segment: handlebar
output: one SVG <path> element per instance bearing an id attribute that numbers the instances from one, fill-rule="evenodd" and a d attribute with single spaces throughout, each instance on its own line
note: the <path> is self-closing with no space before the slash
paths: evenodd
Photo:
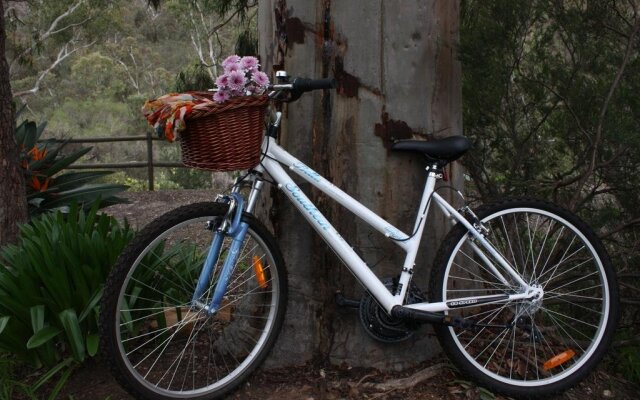
<path id="1" fill-rule="evenodd" d="M 292 102 L 300 98 L 303 93 L 310 91 L 322 89 L 332 89 L 337 87 L 337 83 L 335 79 L 331 78 L 316 79 L 302 78 L 296 78 L 290 83 L 283 83 L 271 85 L 269 87 L 270 92 L 269 97 L 274 100 L 285 102 Z M 275 120 L 270 123 L 267 129 L 267 135 L 276 138 L 282 115 L 280 111 L 275 112 Z M 285 82 L 288 81 L 285 77 Z"/>
<path id="2" fill-rule="evenodd" d="M 337 86 L 336 80 L 332 78 L 319 79 L 297 78 L 292 82 L 292 89 L 295 91 L 305 92 L 314 90 L 323 89 L 331 89 Z"/>
<path id="3" fill-rule="evenodd" d="M 303 93 L 315 90 L 328 89 L 332 89 L 337 87 L 337 83 L 335 79 L 331 78 L 316 79 L 302 78 L 295 78 L 292 83 L 288 83 L 271 85 L 269 88 L 275 92 L 270 93 L 270 98 L 276 98 L 288 102 L 297 100 Z M 288 94 L 285 98 L 277 95 L 281 92 L 288 92 Z"/>

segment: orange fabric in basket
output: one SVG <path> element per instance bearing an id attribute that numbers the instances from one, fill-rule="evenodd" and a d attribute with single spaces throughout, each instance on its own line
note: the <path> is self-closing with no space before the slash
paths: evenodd
<path id="1" fill-rule="evenodd" d="M 200 109 L 208 107 L 214 103 L 212 99 L 202 95 L 194 93 L 171 93 L 152 100 L 146 101 L 142 109 L 144 115 L 159 137 L 164 137 L 168 142 L 173 142 L 186 127 L 185 120 L 194 109 Z"/>

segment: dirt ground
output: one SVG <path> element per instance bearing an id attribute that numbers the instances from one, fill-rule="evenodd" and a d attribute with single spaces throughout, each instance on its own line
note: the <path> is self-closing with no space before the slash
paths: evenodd
<path id="1" fill-rule="evenodd" d="M 322 368 L 318 366 L 310 365 L 257 372 L 244 384 L 227 398 L 235 400 L 346 400 L 371 399 L 390 400 L 467 399 L 471 400 L 506 399 L 506 397 L 496 396 L 478 387 L 456 372 L 445 359 L 437 359 L 410 370 L 399 373 L 386 373 L 372 369 L 350 368 L 346 366 L 331 366 Z M 133 399 L 117 384 L 108 371 L 101 362 L 87 364 L 75 371 L 60 397 L 61 399 L 88 400 L 129 400 Z M 639 388 L 623 379 L 607 373 L 604 368 L 600 368 L 577 386 L 552 400 L 621 399 L 637 399 Z M 396 379 L 406 378 L 435 364 L 438 374 L 408 389 L 396 390 L 374 387 L 375 384 L 389 383 Z"/>
<path id="2" fill-rule="evenodd" d="M 476 386 L 465 377 L 456 372 L 445 358 L 437 358 L 412 369 L 398 373 L 387 373 L 372 369 L 352 368 L 346 365 L 334 366 L 307 365 L 281 369 L 260 370 L 228 398 L 239 400 L 251 399 L 270 400 L 286 400 L 389 399 L 504 399 Z M 182 204 L 210 200 L 215 196 L 212 191 L 167 191 L 163 192 L 135 192 L 126 194 L 131 204 L 112 206 L 104 211 L 119 218 L 126 217 L 134 227 L 140 228 L 157 216 Z M 75 371 L 60 397 L 64 399 L 85 400 L 127 400 L 132 398 L 119 387 L 106 368 L 99 361 L 90 363 Z M 572 389 L 554 399 L 580 400 L 593 399 L 638 399 L 639 387 L 609 372 L 614 361 L 606 358 L 597 371 Z M 408 377 L 435 365 L 435 376 L 402 390 L 374 385 Z"/>

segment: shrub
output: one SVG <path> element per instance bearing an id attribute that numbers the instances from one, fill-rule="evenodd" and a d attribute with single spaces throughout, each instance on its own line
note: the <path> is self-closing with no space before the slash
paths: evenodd
<path id="1" fill-rule="evenodd" d="M 176 92 L 197 91 L 201 91 L 213 88 L 215 83 L 207 71 L 207 67 L 200 63 L 194 63 L 178 73 L 175 83 L 174 88 Z"/>
<path id="2" fill-rule="evenodd" d="M 98 349 L 98 305 L 103 292 L 103 285 L 110 270 L 123 248 L 131 239 L 134 233 L 127 223 L 121 225 L 112 217 L 99 213 L 96 204 L 88 212 L 74 204 L 66 215 L 61 212 L 44 214 L 21 226 L 21 238 L 18 244 L 6 246 L 0 250 L 0 350 L 12 353 L 19 359 L 35 367 L 56 365 L 66 354 L 71 354 L 76 361 L 81 362 L 88 356 L 94 356 Z"/>
<path id="3" fill-rule="evenodd" d="M 21 151 L 21 162 L 25 172 L 27 197 L 30 215 L 34 216 L 49 211 L 59 209 L 65 210 L 71 203 L 76 202 L 84 208 L 88 208 L 101 198 L 100 207 L 125 202 L 114 195 L 125 190 L 127 186 L 116 184 L 94 184 L 88 183 L 95 179 L 113 173 L 109 171 L 60 172 L 84 155 L 92 148 L 84 148 L 63 156 L 62 151 L 66 144 L 52 140 L 38 141 L 44 130 L 46 123 L 38 125 L 31 121 L 25 120 L 16 127 L 16 139 Z"/>

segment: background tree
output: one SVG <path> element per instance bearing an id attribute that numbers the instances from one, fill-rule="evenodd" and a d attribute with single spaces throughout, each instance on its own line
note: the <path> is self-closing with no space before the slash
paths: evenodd
<path id="1" fill-rule="evenodd" d="M 254 17 L 257 4 L 257 0 L 239 0 L 231 1 L 209 0 L 199 1 L 166 1 L 164 7 L 179 18 L 180 22 L 188 27 L 190 44 L 194 50 L 201 65 L 205 68 L 213 82 L 219 74 L 218 67 L 227 54 L 223 53 L 224 47 L 222 42 L 221 33 L 232 24 L 239 33 L 250 28 L 251 21 L 256 22 L 251 17 L 250 12 Z"/>
<path id="2" fill-rule="evenodd" d="M 332 1 L 273 0 L 260 2 L 259 23 L 261 57 L 266 69 L 286 69 L 292 76 L 335 77 L 339 83 L 337 91 L 313 92 L 284 108 L 288 119 L 282 129 L 280 142 L 297 157 L 405 231 L 410 231 L 417 210 L 412 206 L 421 195 L 425 177 L 424 162 L 421 158 L 390 153 L 388 149 L 393 139 L 417 137 L 424 139 L 461 133 L 460 66 L 455 57 L 458 34 L 458 1 L 421 1 L 350 2 Z M 384 367 L 404 367 L 425 360 L 438 350 L 424 327 L 410 340 L 390 346 L 375 341 L 362 330 L 356 311 L 336 308 L 334 293 L 340 289 L 347 297 L 359 298 L 364 292 L 314 232 L 299 222 L 301 217 L 274 189 L 275 201 L 265 207 L 289 267 L 290 299 L 285 327 L 279 339 L 276 363 L 294 365 L 311 360 L 327 363 Z M 384 278 L 396 276 L 403 252 L 348 213 L 302 183 L 301 188 L 307 192 L 349 243 L 359 251 L 377 275 Z M 441 220 L 427 229 L 428 252 L 421 254 L 417 264 L 417 284 L 424 288 L 427 273 L 437 245 L 435 238 L 449 227 Z M 453 185 L 460 184 L 461 173 L 455 163 L 452 170 Z"/>
<path id="3" fill-rule="evenodd" d="M 14 135 L 15 125 L 14 115 L 15 111 L 13 106 L 9 74 L 9 66 L 4 55 L 6 39 L 4 21 L 5 12 L 4 3 L 0 3 L 0 111 L 0 159 L 0 246 L 15 241 L 18 233 L 17 222 L 27 220 L 27 206 L 25 194 L 24 177 L 18 162 L 19 152 Z"/>
<path id="4" fill-rule="evenodd" d="M 12 83 L 17 101 L 28 106 L 22 117 L 49 122 L 44 138 L 51 138 L 141 135 L 148 129 L 139 109 L 145 100 L 176 90 L 200 90 L 212 87 L 211 70 L 217 68 L 215 60 L 203 64 L 196 43 L 207 48 L 204 54 L 228 54 L 234 51 L 236 40 L 247 29 L 255 28 L 255 1 L 167 0 L 160 9 L 152 8 L 146 0 L 104 2 L 92 0 L 65 0 L 58 2 L 11 2 L 7 13 L 8 40 L 6 53 L 12 65 Z M 93 151 L 85 156 L 83 162 L 120 162 L 124 160 L 138 160 L 147 156 L 144 143 L 122 144 L 110 143 L 95 145 Z M 161 168 L 156 174 L 156 188 L 208 187 L 212 185 L 211 174 L 200 171 Z M 121 172 L 104 179 L 142 189 L 147 175 L 142 169 Z M 177 146 L 160 143 L 154 149 L 156 159 L 162 161 L 176 161 L 180 158 Z M 194 25 L 204 18 L 208 27 L 199 27 L 200 37 L 194 37 Z M 208 77 L 201 81 L 200 71 Z"/>
<path id="5" fill-rule="evenodd" d="M 13 2 L 6 12 L 7 26 L 10 31 L 7 56 L 9 60 L 9 70 L 12 81 L 16 82 L 15 98 L 35 94 L 41 89 L 44 80 L 65 61 L 81 50 L 93 46 L 98 40 L 89 33 L 88 25 L 104 27 L 102 23 L 109 11 L 109 7 L 101 7 L 99 2 L 92 0 L 65 0 L 53 2 L 42 2 L 31 4 L 27 2 Z"/>

